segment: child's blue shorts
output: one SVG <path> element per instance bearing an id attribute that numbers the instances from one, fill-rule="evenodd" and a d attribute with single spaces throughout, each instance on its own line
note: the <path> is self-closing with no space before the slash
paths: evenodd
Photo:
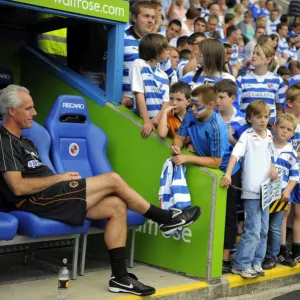
<path id="1" fill-rule="evenodd" d="M 289 200 L 289 203 L 293 203 L 300 204 L 300 185 L 298 182 L 292 191 L 291 196 Z"/>

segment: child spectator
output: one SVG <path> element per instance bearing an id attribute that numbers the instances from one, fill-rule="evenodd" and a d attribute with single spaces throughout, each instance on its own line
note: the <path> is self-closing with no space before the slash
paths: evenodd
<path id="1" fill-rule="evenodd" d="M 297 124 L 297 120 L 293 115 L 286 113 L 279 116 L 276 122 L 275 133 L 273 140 L 272 153 L 273 163 L 278 173 L 282 173 L 282 193 L 281 202 L 290 202 L 291 198 L 291 192 L 299 180 L 299 170 L 297 154 L 292 145 L 287 141 L 294 135 Z M 281 242 L 281 235 L 284 212 L 284 210 L 281 211 L 271 213 L 269 219 L 269 228 L 267 244 L 267 251 L 265 259 L 262 265 L 264 270 L 276 267 L 276 258 L 279 263 L 292 267 L 296 265 L 285 246 L 280 248 Z"/>
<path id="2" fill-rule="evenodd" d="M 242 76 L 238 77 L 237 83 L 240 93 L 240 109 L 243 113 L 250 103 L 256 100 L 262 100 L 270 107 L 271 113 L 269 121 L 271 123 L 275 123 L 277 113 L 281 113 L 285 98 L 285 89 L 283 81 L 280 77 L 268 71 L 268 67 L 274 58 L 274 50 L 272 46 L 267 43 L 258 43 L 254 49 L 251 63 L 254 69 Z"/>
<path id="3" fill-rule="evenodd" d="M 226 60 L 225 55 L 225 50 L 223 45 L 220 41 L 212 39 L 207 39 L 199 42 L 199 52 L 197 56 L 197 62 L 201 67 L 194 71 L 187 73 L 180 81 L 186 82 L 190 85 L 192 89 L 200 85 L 204 84 L 213 85 L 217 82 L 223 79 L 230 79 L 235 81 L 235 77 L 229 74 L 230 73 L 223 72 Z M 215 59 L 210 59 L 213 57 Z"/>
<path id="4" fill-rule="evenodd" d="M 296 41 L 296 37 L 298 37 L 298 35 L 294 33 L 292 35 L 291 33 L 287 39 L 287 41 L 289 49 L 288 48 L 289 56 L 289 60 L 297 60 L 297 56 Z"/>
<path id="5" fill-rule="evenodd" d="M 174 74 L 171 79 L 171 85 L 178 81 L 177 73 L 177 69 L 179 60 L 179 54 L 180 54 L 178 49 L 174 47 L 170 46 L 169 47 L 170 55 L 170 59 L 172 67 L 174 71 Z"/>
<path id="6" fill-rule="evenodd" d="M 291 73 L 289 69 L 285 66 L 280 66 L 277 70 L 277 75 L 281 77 L 282 79 L 286 79 L 288 80 L 290 79 Z"/>
<path id="7" fill-rule="evenodd" d="M 189 61 L 187 60 L 182 59 L 179 64 L 178 69 L 178 74 L 180 80 L 185 74 L 186 74 L 191 71 L 194 71 L 197 67 L 198 66 L 197 59 L 199 51 L 199 47 L 198 45 L 202 40 L 207 39 L 207 38 L 205 34 L 206 33 L 198 32 L 191 35 L 188 40 L 189 46 L 188 46 L 192 53 L 192 57 Z"/>
<path id="8" fill-rule="evenodd" d="M 235 131 L 241 127 L 246 124 L 245 114 L 236 109 L 233 105 L 235 98 L 237 94 L 237 86 L 231 79 L 225 79 L 218 82 L 214 85 L 218 93 L 218 100 L 216 104 L 216 108 L 220 114 L 228 129 L 229 140 L 232 145 L 236 145 L 237 138 L 235 135 Z"/>
<path id="9" fill-rule="evenodd" d="M 164 138 L 168 136 L 172 138 L 176 135 L 178 130 L 185 115 L 189 104 L 191 90 L 188 84 L 181 82 L 177 82 L 170 87 L 170 99 L 169 106 L 167 106 L 163 109 L 160 121 L 158 125 L 158 133 L 160 137 Z"/>
<path id="10" fill-rule="evenodd" d="M 278 18 L 279 16 L 279 15 L 278 11 L 274 9 L 274 10 L 271 11 L 270 16 L 268 21 L 267 32 L 269 35 L 277 32 L 277 26 L 280 22 Z"/>
<path id="11" fill-rule="evenodd" d="M 192 58 L 192 52 L 188 49 L 183 49 L 180 53 L 179 57 L 181 61 L 182 59 L 190 61 Z"/>
<path id="12" fill-rule="evenodd" d="M 132 70 L 130 74 L 132 91 L 134 94 L 136 102 L 138 114 L 142 117 L 143 121 L 142 132 L 141 134 L 143 138 L 147 138 L 158 124 L 161 114 L 161 110 L 164 102 L 169 102 L 169 82 L 168 77 L 165 72 L 161 71 L 157 64 L 161 61 L 165 61 L 169 55 L 168 44 L 166 38 L 159 34 L 149 34 L 141 39 L 139 47 L 139 58 L 134 61 Z"/>
<path id="13" fill-rule="evenodd" d="M 300 84 L 296 83 L 289 88 L 286 93 L 286 101 L 287 107 L 285 111 L 286 112 L 294 115 L 297 121 L 297 125 L 294 136 L 291 138 L 291 142 L 295 151 L 297 152 L 298 160 L 300 157 Z M 294 189 L 293 194 L 294 212 L 295 214 L 293 224 L 293 242 L 291 252 L 292 259 L 296 262 L 300 262 L 300 187 L 298 183 Z M 284 216 L 282 230 L 282 242 L 280 250 L 280 253 L 287 253 L 282 257 L 286 260 L 286 264 L 290 264 L 290 266 L 294 266 L 290 256 L 290 253 L 286 251 L 286 233 L 287 219 L 290 212 L 290 206 Z"/>
<path id="14" fill-rule="evenodd" d="M 243 190 L 241 196 L 246 216 L 244 226 L 244 230 L 237 248 L 236 259 L 232 271 L 234 274 L 238 274 L 245 278 L 252 278 L 265 275 L 261 265 L 266 253 L 266 248 L 269 217 L 269 209 L 261 210 L 260 189 L 262 183 L 270 177 L 272 181 L 277 177 L 276 168 L 272 166 L 271 159 L 272 134 L 267 128 L 268 121 L 270 116 L 270 108 L 264 101 L 254 101 L 246 108 L 246 121 L 250 127 L 243 133 L 234 148 L 228 164 L 226 172 L 221 182 L 221 187 L 229 188 L 232 183 L 232 171 L 239 160 L 243 158 L 242 173 L 242 186 Z"/>
<path id="15" fill-rule="evenodd" d="M 176 165 L 180 165 L 186 163 L 191 163 L 212 168 L 218 168 L 224 172 L 228 163 L 232 147 L 229 142 L 226 126 L 219 114 L 214 111 L 218 96 L 216 89 L 210 86 L 200 86 L 193 90 L 191 94 L 192 107 L 192 111 L 188 111 L 184 118 L 180 127 L 173 141 L 172 149 L 176 155 L 173 160 Z M 230 187 L 227 194 L 226 219 L 223 259 L 223 273 L 230 272 L 231 266 L 229 259 L 229 254 L 235 243 L 237 231 L 236 227 L 237 221 L 236 209 L 237 195 L 237 190 Z M 182 155 L 178 149 L 183 147 L 185 139 L 189 136 L 196 153 L 199 156 L 186 155 Z M 237 163 L 233 169 L 232 184 L 239 186 L 240 180 L 239 166 Z"/>
<path id="16" fill-rule="evenodd" d="M 178 50 L 179 50 L 179 52 L 184 49 L 188 49 L 188 36 L 182 36 L 178 38 L 177 43 L 176 45 Z"/>
<path id="17" fill-rule="evenodd" d="M 278 53 L 282 59 L 282 60 L 280 63 L 280 65 L 282 65 L 287 61 L 289 57 L 288 44 L 286 39 L 288 32 L 288 25 L 285 23 L 279 23 L 277 26 L 277 31 L 279 38 L 277 52 L 278 50 Z"/>

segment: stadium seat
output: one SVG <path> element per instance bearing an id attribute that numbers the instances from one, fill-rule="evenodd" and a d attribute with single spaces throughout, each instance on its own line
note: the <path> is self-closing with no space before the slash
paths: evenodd
<path id="1" fill-rule="evenodd" d="M 72 279 L 76 279 L 78 258 L 79 242 L 80 235 L 87 232 L 91 222 L 90 220 L 85 220 L 83 226 L 73 226 L 57 221 L 39 217 L 31 213 L 15 210 L 10 212 L 10 217 L 17 219 L 18 229 L 17 231 L 19 235 L 15 240 L 16 244 L 30 243 L 42 241 L 57 240 L 67 239 L 71 238 L 74 239 L 73 261 L 72 276 L 71 274 Z M 49 155 L 51 140 L 48 132 L 44 127 L 33 121 L 31 128 L 23 130 L 22 135 L 32 140 L 35 144 L 38 150 L 41 160 L 51 168 L 55 173 L 55 170 L 50 160 Z M 1 218 L 0 220 L 0 230 L 1 228 Z M 0 126 L 2 125 L 2 121 L 0 121 Z"/>
<path id="2" fill-rule="evenodd" d="M 106 154 L 107 138 L 104 132 L 98 127 L 91 123 L 88 113 L 86 102 L 81 96 L 61 95 L 57 99 L 46 121 L 46 128 L 50 134 L 51 138 L 51 157 L 55 168 L 58 173 L 62 173 L 68 171 L 77 171 L 84 178 L 90 177 L 112 171 L 112 168 L 107 158 Z M 137 213 L 128 210 L 127 219 L 127 224 L 133 231 L 133 240 L 135 235 L 135 228 L 145 223 L 145 217 Z M 107 220 L 93 221 L 91 225 L 103 231 L 105 227 Z M 133 262 L 133 252 L 134 240 L 132 245 L 129 265 L 132 266 Z M 86 241 L 86 234 L 83 239 L 83 253 L 85 253 Z M 80 273 L 83 276 L 84 263 L 83 261 Z M 83 254 L 82 260 L 85 259 Z"/>
<path id="3" fill-rule="evenodd" d="M 1 90 L 10 84 L 13 84 L 13 75 L 10 69 L 9 69 L 5 67 L 0 67 L 0 90 Z"/>
<path id="4" fill-rule="evenodd" d="M 5 241 L 11 240 L 15 237 L 17 232 L 18 226 L 18 222 L 17 218 L 12 215 L 9 214 L 4 212 L 0 212 L 0 240 L 7 240 Z"/>

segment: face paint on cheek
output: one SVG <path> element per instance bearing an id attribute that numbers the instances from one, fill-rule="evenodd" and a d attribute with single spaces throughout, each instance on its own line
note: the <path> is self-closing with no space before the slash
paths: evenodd
<path id="1" fill-rule="evenodd" d="M 201 106 L 197 108 L 197 113 L 200 114 L 206 111 L 206 106 Z"/>

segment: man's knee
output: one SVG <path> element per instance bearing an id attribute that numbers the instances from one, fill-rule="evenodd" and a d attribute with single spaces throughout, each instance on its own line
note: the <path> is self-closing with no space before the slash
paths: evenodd
<path id="1" fill-rule="evenodd" d="M 120 218 L 121 217 L 125 217 L 126 219 L 127 213 L 127 204 L 121 199 L 117 197 L 114 197 L 113 202 L 113 216 L 116 217 Z"/>

